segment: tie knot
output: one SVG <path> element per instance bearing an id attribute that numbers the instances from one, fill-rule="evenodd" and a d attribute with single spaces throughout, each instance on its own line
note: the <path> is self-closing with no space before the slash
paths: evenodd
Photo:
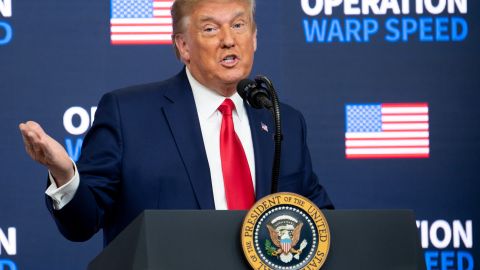
<path id="1" fill-rule="evenodd" d="M 224 115 L 232 115 L 232 111 L 235 109 L 235 105 L 231 99 L 227 98 L 228 99 L 225 99 L 223 103 L 218 107 L 218 110 Z"/>

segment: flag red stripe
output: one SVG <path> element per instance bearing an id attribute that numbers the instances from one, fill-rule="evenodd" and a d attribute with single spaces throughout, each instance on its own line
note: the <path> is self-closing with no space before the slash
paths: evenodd
<path id="1" fill-rule="evenodd" d="M 406 148 L 425 149 L 429 149 L 429 146 L 417 146 L 413 145 L 397 146 L 387 146 L 383 145 L 385 146 L 346 146 L 346 149 L 380 149 L 384 148 L 388 149 L 393 148 L 401 149 Z"/>
<path id="2" fill-rule="evenodd" d="M 430 137 L 426 136 L 424 137 L 409 137 L 401 138 L 403 137 L 387 138 L 345 138 L 345 141 L 350 141 L 348 140 L 355 141 L 375 141 L 379 140 L 383 141 L 396 140 L 414 140 L 423 139 L 427 139 Z"/>
<path id="3" fill-rule="evenodd" d="M 428 103 L 383 103 L 381 104 L 382 108 L 390 107 L 394 108 L 399 107 L 428 107 Z"/>
<path id="4" fill-rule="evenodd" d="M 113 32 L 112 35 L 150 35 L 167 34 L 172 34 L 172 32 Z"/>
<path id="5" fill-rule="evenodd" d="M 140 23 L 136 24 L 132 23 L 115 23 L 110 25 L 111 26 L 172 26 L 172 24 L 164 24 L 160 23 L 156 24 L 151 24 L 143 23 L 145 24 Z"/>
<path id="6" fill-rule="evenodd" d="M 418 128 L 420 129 L 391 129 L 381 131 L 383 132 L 396 132 L 403 131 L 407 132 L 422 131 L 428 131 L 428 127 L 427 129 Z"/>
<path id="7" fill-rule="evenodd" d="M 111 44 L 114 45 L 134 45 L 138 44 L 149 45 L 154 45 L 159 44 L 163 45 L 168 44 L 172 44 L 172 41 L 170 40 L 114 40 L 116 41 L 111 41 Z"/>
<path id="8" fill-rule="evenodd" d="M 412 132 L 425 131 L 429 131 L 429 129 L 419 129 L 405 130 L 401 129 L 403 130 L 384 130 L 381 132 Z"/>
<path id="9" fill-rule="evenodd" d="M 396 116 L 400 115 L 411 116 L 428 116 L 428 113 L 417 113 L 419 112 L 414 113 L 404 112 L 406 113 L 401 112 L 395 113 L 390 112 L 388 113 L 382 113 L 382 116 Z"/>
<path id="10" fill-rule="evenodd" d="M 427 124 L 430 122 L 426 121 L 406 121 L 400 122 L 389 120 L 391 121 L 382 121 L 382 123 L 395 124 Z"/>
<path id="11" fill-rule="evenodd" d="M 346 157 L 348 159 L 362 159 L 391 158 L 428 158 L 430 154 L 380 154 L 376 155 L 368 154 L 347 154 Z"/>

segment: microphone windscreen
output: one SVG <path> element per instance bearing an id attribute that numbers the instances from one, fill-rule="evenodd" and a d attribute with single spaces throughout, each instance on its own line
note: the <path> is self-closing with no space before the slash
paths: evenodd
<path id="1" fill-rule="evenodd" d="M 256 86 L 256 85 L 255 81 L 248 79 L 242 79 L 237 85 L 237 91 L 242 98 L 245 99 L 247 98 L 247 94 L 249 90 L 249 88 L 252 88 Z"/>

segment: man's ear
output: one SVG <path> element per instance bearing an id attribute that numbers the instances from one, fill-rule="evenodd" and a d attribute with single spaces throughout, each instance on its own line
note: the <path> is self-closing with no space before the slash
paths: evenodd
<path id="1" fill-rule="evenodd" d="M 190 57 L 189 48 L 187 43 L 183 34 L 177 34 L 174 39 L 176 48 L 177 48 L 181 59 L 185 64 L 188 64 L 190 61 Z"/>

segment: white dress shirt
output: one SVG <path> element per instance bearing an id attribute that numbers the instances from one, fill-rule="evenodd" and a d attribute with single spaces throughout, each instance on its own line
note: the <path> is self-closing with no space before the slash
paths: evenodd
<path id="1" fill-rule="evenodd" d="M 224 210 L 228 209 L 226 200 L 220 154 L 220 131 L 222 119 L 222 114 L 218 111 L 218 107 L 223 103 L 226 97 L 220 95 L 216 92 L 203 86 L 195 79 L 187 68 L 186 71 L 188 79 L 192 89 L 195 102 L 210 171 L 215 207 L 216 210 Z M 248 117 L 242 98 L 236 92 L 233 96 L 229 97 L 234 103 L 236 108 L 232 114 L 235 130 L 243 146 L 249 166 L 252 178 L 254 188 L 255 190 L 255 164 L 252 139 Z M 45 193 L 52 198 L 54 209 L 59 210 L 71 201 L 75 194 L 80 182 L 80 178 L 75 164 L 75 174 L 66 184 L 59 188 L 56 185 L 50 173 L 49 174 L 50 184 Z"/>

